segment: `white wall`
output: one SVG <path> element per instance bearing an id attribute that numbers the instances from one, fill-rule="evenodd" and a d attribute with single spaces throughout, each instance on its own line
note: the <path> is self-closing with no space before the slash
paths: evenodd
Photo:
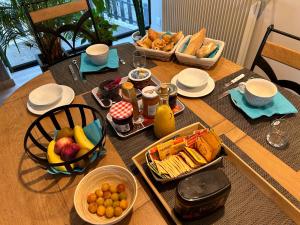
<path id="1" fill-rule="evenodd" d="M 263 6 L 265 6 L 258 19 L 254 30 L 253 35 L 247 55 L 245 65 L 248 68 L 250 68 L 259 46 L 261 42 L 267 28 L 270 24 L 274 24 L 276 29 L 278 29 L 295 35 L 300 37 L 300 0 L 271 0 L 267 1 L 265 0 Z M 287 79 L 293 80 L 300 83 L 300 70 L 292 69 L 286 66 L 272 60 L 268 60 L 278 77 L 281 78 L 285 77 Z M 294 49 L 300 51 L 300 42 L 282 36 L 277 34 L 273 34 L 269 36 L 270 40 L 283 45 L 289 48 Z M 262 74 L 262 71 L 256 67 L 255 72 Z"/>
<path id="2" fill-rule="evenodd" d="M 151 0 L 151 27 L 156 30 L 161 31 L 162 27 L 162 0 Z"/>

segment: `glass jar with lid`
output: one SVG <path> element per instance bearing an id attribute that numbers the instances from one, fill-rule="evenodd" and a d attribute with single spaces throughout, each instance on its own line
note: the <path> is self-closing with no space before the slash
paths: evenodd
<path id="1" fill-rule="evenodd" d="M 156 87 L 154 86 L 148 86 L 142 89 L 143 114 L 143 115 L 148 118 L 154 118 L 157 106 L 159 105 L 159 97 L 157 93 L 156 92 Z"/>

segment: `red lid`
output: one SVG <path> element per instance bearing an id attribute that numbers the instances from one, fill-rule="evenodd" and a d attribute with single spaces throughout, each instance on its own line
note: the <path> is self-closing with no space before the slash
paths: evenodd
<path id="1" fill-rule="evenodd" d="M 123 101 L 121 101 L 117 103 L 113 105 L 112 105 L 109 112 L 112 117 L 117 120 L 127 119 L 128 118 L 132 115 L 133 111 L 133 107 L 131 103 Z"/>

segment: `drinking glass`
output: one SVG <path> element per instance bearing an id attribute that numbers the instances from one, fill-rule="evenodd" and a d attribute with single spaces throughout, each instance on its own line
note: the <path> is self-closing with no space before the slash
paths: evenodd
<path id="1" fill-rule="evenodd" d="M 274 147 L 278 148 L 282 148 L 286 146 L 288 142 L 288 137 L 289 137 L 288 133 L 290 128 L 291 130 L 291 125 L 284 119 L 277 119 L 273 121 L 272 121 L 270 130 L 266 138 L 268 143 Z"/>
<path id="2" fill-rule="evenodd" d="M 136 50 L 135 50 L 133 54 L 133 66 L 136 68 L 145 68 L 146 66 L 146 56 L 144 51 Z"/>

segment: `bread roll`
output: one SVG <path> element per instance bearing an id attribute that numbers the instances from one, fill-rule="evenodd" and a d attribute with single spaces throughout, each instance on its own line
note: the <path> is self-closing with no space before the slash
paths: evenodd
<path id="1" fill-rule="evenodd" d="M 201 58 L 205 58 L 209 56 L 217 47 L 217 46 L 214 42 L 210 42 L 210 43 L 203 46 L 199 49 L 196 52 L 196 57 Z"/>
<path id="2" fill-rule="evenodd" d="M 203 27 L 200 31 L 192 36 L 188 45 L 184 52 L 184 54 L 195 55 L 197 50 L 201 47 L 205 38 L 206 33 L 206 29 L 204 28 Z"/>

